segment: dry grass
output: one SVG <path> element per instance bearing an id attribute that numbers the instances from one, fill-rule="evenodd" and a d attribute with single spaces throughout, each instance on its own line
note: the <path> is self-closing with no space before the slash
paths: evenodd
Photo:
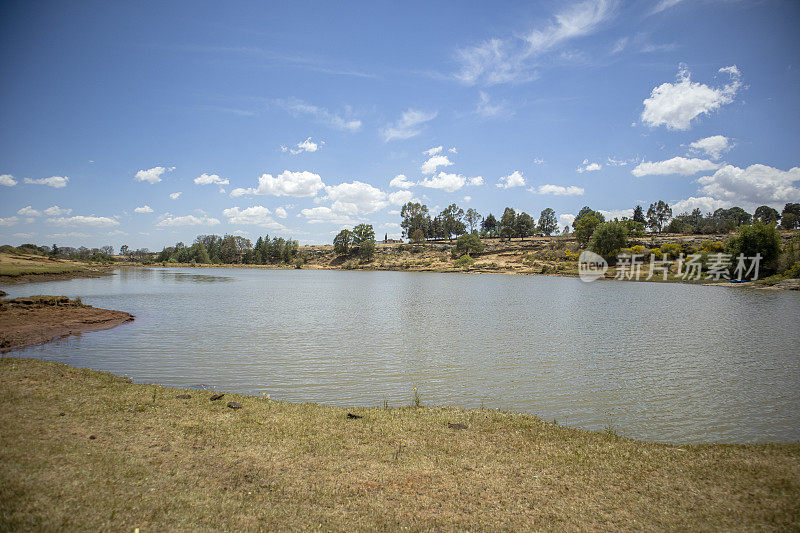
<path id="1" fill-rule="evenodd" d="M 261 398 L 226 395 L 221 402 L 209 402 L 210 393 L 134 385 L 113 375 L 26 359 L 0 359 L 0 393 L 5 403 L 0 418 L 0 530 L 205 530 L 308 529 L 339 530 L 572 529 L 792 530 L 800 528 L 800 444 L 675 446 L 638 442 L 609 434 L 569 429 L 522 414 L 447 408 L 351 409 L 362 419 L 348 419 L 345 410 L 310 404 L 281 403 Z M 228 400 L 243 404 L 239 411 L 225 407 Z M 466 430 L 448 428 L 450 422 L 467 424 Z M 174 398 L 182 391 L 193 395 L 188 401 Z"/>
<path id="2" fill-rule="evenodd" d="M 56 261 L 45 257 L 32 255 L 16 255 L 0 253 L 0 276 L 15 277 L 27 275 L 50 274 L 60 274 L 78 272 L 86 270 L 85 266 L 69 261 Z"/>

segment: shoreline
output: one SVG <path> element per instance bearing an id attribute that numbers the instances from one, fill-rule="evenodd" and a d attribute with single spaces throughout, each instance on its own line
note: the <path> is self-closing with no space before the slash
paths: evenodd
<path id="1" fill-rule="evenodd" d="M 134 320 L 134 316 L 126 312 L 85 306 L 78 300 L 71 300 L 62 296 L 33 296 L 0 301 L 0 354 L 34 345 L 44 344 L 63 337 L 89 332 L 106 330 Z"/>
<path id="2" fill-rule="evenodd" d="M 329 530 L 398 529 L 647 529 L 794 529 L 800 525 L 800 443 L 744 445 L 667 445 L 618 437 L 611 428 L 605 432 L 568 428 L 528 415 L 501 411 L 444 407 L 340 408 L 226 393 L 220 401 L 209 401 L 213 392 L 138 384 L 111 374 L 33 359 L 10 357 L 0 359 L 0 390 L 6 405 L 0 413 L 0 529 L 248 529 L 325 529 Z"/>

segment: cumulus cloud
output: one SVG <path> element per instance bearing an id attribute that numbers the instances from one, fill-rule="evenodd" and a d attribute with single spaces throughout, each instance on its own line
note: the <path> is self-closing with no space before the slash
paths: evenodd
<path id="1" fill-rule="evenodd" d="M 601 24 L 613 15 L 614 2 L 607 0 L 588 0 L 570 6 L 555 15 L 549 23 L 524 35 L 514 37 L 489 39 L 477 45 L 459 49 L 456 58 L 460 65 L 460 71 L 454 75 L 456 79 L 468 85 L 480 84 L 485 85 L 528 81 L 536 78 L 535 67 L 545 54 L 556 51 L 571 40 L 590 34 L 599 28 Z"/>
<path id="2" fill-rule="evenodd" d="M 47 219 L 47 222 L 54 225 L 63 226 L 79 226 L 102 227 L 108 227 L 120 225 L 119 222 L 110 217 L 106 217 L 90 215 L 91 216 L 75 215 L 77 216 L 65 217 L 56 217 Z"/>
<path id="3" fill-rule="evenodd" d="M 282 146 L 281 149 L 284 152 L 288 150 L 291 154 L 295 155 L 299 154 L 303 152 L 316 152 L 319 148 L 325 142 L 317 143 L 313 142 L 309 136 L 307 139 L 303 141 L 296 144 L 294 148 L 289 148 Z"/>
<path id="4" fill-rule="evenodd" d="M 143 213 L 141 214 L 148 213 L 152 213 L 153 209 L 147 205 L 145 205 L 140 207 L 136 207 L 134 210 L 135 213 Z"/>
<path id="5" fill-rule="evenodd" d="M 288 214 L 285 208 L 280 206 L 275 209 L 275 215 L 283 219 L 287 218 Z"/>
<path id="6" fill-rule="evenodd" d="M 229 179 L 222 179 L 218 174 L 212 174 L 204 173 L 194 179 L 194 183 L 200 185 L 209 185 L 213 184 L 218 185 L 229 185 Z"/>
<path id="7" fill-rule="evenodd" d="M 133 178 L 137 181 L 145 182 L 153 184 L 162 181 L 162 177 L 166 172 L 170 172 L 176 168 L 172 167 L 167 168 L 162 166 L 157 166 L 146 170 L 143 169 L 138 171 Z"/>
<path id="8" fill-rule="evenodd" d="M 672 130 L 689 130 L 693 120 L 703 114 L 707 115 L 725 105 L 732 103 L 741 86 L 739 69 L 735 65 L 719 69 L 720 73 L 726 74 L 731 78 L 729 83 L 717 88 L 691 81 L 691 74 L 684 65 L 680 69 L 675 83 L 665 83 L 653 89 L 649 98 L 644 100 L 644 109 L 641 115 L 642 122 L 652 127 L 657 127 L 663 125 Z"/>
<path id="9" fill-rule="evenodd" d="M 353 225 L 357 223 L 357 221 L 346 214 L 335 211 L 332 208 L 323 206 L 319 206 L 313 208 L 301 210 L 301 215 L 307 219 L 309 223 L 331 223 L 343 225 Z"/>
<path id="10" fill-rule="evenodd" d="M 597 171 L 601 169 L 602 165 L 596 162 L 592 162 L 590 163 L 588 159 L 583 159 L 582 166 L 575 170 L 580 173 L 586 172 Z"/>
<path id="11" fill-rule="evenodd" d="M 413 109 L 409 109 L 402 113 L 400 118 L 393 124 L 386 126 L 381 132 L 383 137 L 386 142 L 393 140 L 404 140 L 418 135 L 421 133 L 423 125 L 437 116 L 438 112 L 427 112 Z"/>
<path id="12" fill-rule="evenodd" d="M 721 200 L 726 200 L 737 204 L 768 205 L 775 207 L 781 207 L 788 202 L 800 202 L 800 189 L 794 184 L 800 180 L 800 168 L 795 167 L 785 171 L 762 164 L 754 164 L 744 169 L 731 165 L 726 165 L 720 168 L 712 175 L 699 178 L 697 182 L 701 185 L 700 191 L 705 195 Z"/>
<path id="13" fill-rule="evenodd" d="M 31 217 L 40 216 L 41 212 L 32 208 L 33 207 L 29 205 L 18 210 L 17 214 L 19 215 Z"/>
<path id="14" fill-rule="evenodd" d="M 393 178 L 390 182 L 390 187 L 398 188 L 403 189 L 407 189 L 412 187 L 416 185 L 416 183 L 408 180 L 406 176 L 402 174 L 399 174 Z"/>
<path id="15" fill-rule="evenodd" d="M 559 224 L 561 227 L 562 230 L 564 226 L 571 226 L 576 216 L 575 214 L 560 214 L 558 217 Z"/>
<path id="16" fill-rule="evenodd" d="M 474 176 L 476 177 L 471 177 L 467 179 L 467 185 L 472 186 L 480 186 L 484 184 L 484 181 L 482 176 Z"/>
<path id="17" fill-rule="evenodd" d="M 314 173 L 306 171 L 302 171 L 294 172 L 286 170 L 274 178 L 271 174 L 264 174 L 258 178 L 258 186 L 255 188 L 236 188 L 231 193 L 232 198 L 247 195 L 266 195 L 281 196 L 304 197 L 312 197 L 316 195 L 318 191 L 324 188 L 325 186 L 320 176 Z"/>
<path id="18" fill-rule="evenodd" d="M 223 210 L 223 214 L 228 220 L 229 224 L 250 225 L 255 225 L 274 230 L 284 230 L 287 228 L 270 217 L 271 213 L 269 209 L 263 206 L 259 205 L 241 209 L 237 206 Z"/>
<path id="19" fill-rule="evenodd" d="M 459 174 L 441 172 L 436 176 L 431 176 L 418 183 L 419 185 L 424 187 L 444 190 L 448 192 L 453 192 L 463 187 L 467 183 L 467 178 Z"/>
<path id="20" fill-rule="evenodd" d="M 212 217 L 189 215 L 174 217 L 176 216 L 167 215 L 155 225 L 162 227 L 189 226 L 194 226 L 205 225 L 212 226 L 221 223 L 218 219 Z"/>
<path id="21" fill-rule="evenodd" d="M 444 167 L 453 165 L 446 155 L 436 155 L 431 157 L 422 164 L 421 169 L 422 174 L 433 174 L 437 171 L 438 167 Z"/>
<path id="22" fill-rule="evenodd" d="M 35 179 L 25 178 L 23 183 L 30 184 L 35 184 L 49 186 L 55 188 L 63 188 L 67 186 L 69 178 L 65 176 L 51 176 L 53 177 Z"/>
<path id="23" fill-rule="evenodd" d="M 438 154 L 442 152 L 443 148 L 443 146 L 439 145 L 441 146 L 433 147 L 425 151 L 422 153 L 431 157 Z"/>
<path id="24" fill-rule="evenodd" d="M 0 185 L 10 187 L 16 185 L 18 182 L 14 179 L 12 175 L 8 174 L 3 174 L 1 175 L 0 176 Z"/>
<path id="25" fill-rule="evenodd" d="M 499 181 L 500 182 L 495 185 L 499 188 L 507 189 L 515 187 L 520 187 L 525 185 L 525 179 L 520 171 L 515 171 L 507 176 L 501 177 Z"/>
<path id="26" fill-rule="evenodd" d="M 57 204 L 44 210 L 44 214 L 48 216 L 58 216 L 67 215 L 71 213 L 73 209 L 60 208 Z"/>
<path id="27" fill-rule="evenodd" d="M 561 186 L 549 184 L 542 185 L 537 188 L 530 188 L 529 191 L 537 194 L 561 196 L 572 196 L 583 195 L 585 191 L 583 188 L 575 186 Z"/>
<path id="28" fill-rule="evenodd" d="M 388 199 L 390 204 L 399 206 L 415 200 L 412 193 L 407 190 L 401 190 L 388 194 Z"/>
<path id="29" fill-rule="evenodd" d="M 607 220 L 622 219 L 623 217 L 632 218 L 633 214 L 633 209 L 623 209 L 619 210 L 598 210 Z"/>
<path id="30" fill-rule="evenodd" d="M 701 197 L 690 197 L 670 204 L 674 214 L 691 213 L 694 209 L 699 208 L 703 214 L 711 212 L 713 213 L 716 209 L 730 207 L 732 204 L 728 201 L 716 199 L 709 196 L 705 196 Z"/>
<path id="31" fill-rule="evenodd" d="M 369 184 L 355 180 L 355 181 L 342 183 L 337 186 L 325 186 L 326 195 L 324 199 L 332 202 L 332 207 L 336 212 L 349 215 L 369 214 L 384 208 L 389 205 L 389 199 L 387 193 Z"/>
<path id="32" fill-rule="evenodd" d="M 718 169 L 720 165 L 711 161 L 702 159 L 694 158 L 675 157 L 668 160 L 656 162 L 643 162 L 636 166 L 631 172 L 634 176 L 639 177 L 654 175 L 681 175 L 686 176 L 695 174 L 701 172 Z"/>
<path id="33" fill-rule="evenodd" d="M 181 196 L 182 192 L 176 192 L 169 194 L 169 198 L 173 200 L 175 200 L 179 198 Z"/>
<path id="34" fill-rule="evenodd" d="M 12 226 L 16 224 L 18 222 L 19 218 L 15 216 L 11 216 L 13 217 L 1 218 L 0 219 L 0 226 Z"/>
<path id="35" fill-rule="evenodd" d="M 716 135 L 700 139 L 689 144 L 692 151 L 704 153 L 713 159 L 718 160 L 725 153 L 733 147 L 730 141 L 730 139 L 722 135 Z"/>

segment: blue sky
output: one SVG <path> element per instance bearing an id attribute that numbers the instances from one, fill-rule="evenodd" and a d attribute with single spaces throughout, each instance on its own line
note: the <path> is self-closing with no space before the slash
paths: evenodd
<path id="1" fill-rule="evenodd" d="M 303 243 L 328 243 L 339 229 L 364 221 L 375 225 L 377 235 L 399 236 L 399 205 L 416 198 L 437 211 L 452 203 L 497 215 L 508 205 L 536 216 L 547 206 L 557 210 L 563 225 L 585 204 L 617 216 L 628 214 L 633 206 L 663 199 L 678 211 L 739 205 L 748 209 L 800 200 L 800 4 L 792 1 L 669 0 L 648 2 L 593 0 L 577 2 L 304 3 L 220 2 L 2 2 L 0 18 L 0 242 L 159 248 L 204 233 L 238 233 L 253 239 L 264 234 L 292 237 Z"/>

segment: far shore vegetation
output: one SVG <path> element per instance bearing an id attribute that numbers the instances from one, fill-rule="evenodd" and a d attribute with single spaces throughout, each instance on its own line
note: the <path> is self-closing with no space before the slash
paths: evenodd
<path id="1" fill-rule="evenodd" d="M 800 443 L 745 445 L 670 445 L 638 441 L 617 435 L 612 422 L 605 431 L 584 431 L 528 415 L 492 410 L 426 406 L 425 391 L 409 387 L 408 396 L 388 404 L 376 397 L 375 407 L 342 409 L 307 403 L 287 403 L 276 397 L 228 394 L 212 402 L 218 391 L 173 389 L 154 384 L 132 384 L 127 378 L 35 359 L 0 358 L 0 392 L 5 406 L 0 413 L 0 524 L 1 531 L 296 530 L 693 530 L 796 530 L 800 528 Z"/>
<path id="2" fill-rule="evenodd" d="M 660 200 L 647 207 L 635 206 L 632 216 L 607 220 L 602 213 L 587 206 L 581 209 L 570 226 L 560 228 L 554 211 L 547 207 L 537 217 L 506 207 L 499 218 L 490 213 L 484 217 L 473 209 L 464 210 L 455 204 L 449 205 L 436 216 L 431 216 L 426 205 L 411 202 L 401 207 L 401 225 L 405 242 L 384 237 L 377 240 L 373 225 L 361 224 L 337 232 L 331 245 L 301 245 L 291 238 L 263 236 L 255 241 L 236 235 L 200 235 L 189 245 L 179 242 L 158 252 L 122 246 L 116 255 L 112 246 L 92 249 L 34 245 L 0 246 L 0 279 L 8 280 L 21 275 L 92 272 L 115 265 L 190 266 L 233 265 L 284 268 L 351 269 L 456 272 L 487 272 L 576 276 L 578 271 L 577 262 L 581 250 L 590 250 L 604 257 L 611 266 L 605 277 L 616 277 L 615 261 L 619 253 L 671 261 L 699 253 L 701 265 L 708 266 L 716 254 L 762 256 L 758 285 L 774 285 L 800 276 L 800 203 L 787 203 L 781 213 L 768 206 L 761 206 L 752 214 L 737 206 L 704 214 L 699 210 L 673 215 L 670 205 Z M 673 263 L 667 274 L 666 281 L 683 281 Z"/>

